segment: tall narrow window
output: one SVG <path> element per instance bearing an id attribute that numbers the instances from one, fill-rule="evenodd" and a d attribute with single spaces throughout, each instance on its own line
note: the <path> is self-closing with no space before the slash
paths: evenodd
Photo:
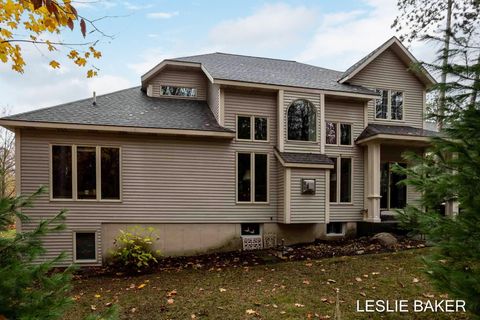
<path id="1" fill-rule="evenodd" d="M 255 196 L 255 202 L 267 202 L 267 154 L 255 154 L 255 177 L 254 181 L 255 185 L 254 184 Z"/>
<path id="2" fill-rule="evenodd" d="M 267 123 L 267 118 L 263 117 L 255 117 L 255 127 L 254 140 L 262 141 L 266 141 L 268 136 L 268 131 L 267 133 L 268 128 Z"/>
<path id="3" fill-rule="evenodd" d="M 237 198 L 239 202 L 251 202 L 251 157 L 250 153 L 239 153 L 237 160 L 237 193 L 238 193 Z"/>
<path id="4" fill-rule="evenodd" d="M 101 199 L 112 199 L 116 200 L 120 199 L 120 148 L 102 147 L 101 150 Z"/>
<path id="5" fill-rule="evenodd" d="M 341 163 L 340 168 L 341 172 L 340 181 L 340 202 L 351 202 L 351 181 L 352 169 L 351 167 L 352 163 L 352 159 L 350 158 L 341 158 Z"/>
<path id="6" fill-rule="evenodd" d="M 96 260 L 96 236 L 95 232 L 75 232 L 75 260 L 78 261 L 86 260 L 89 261 Z"/>
<path id="7" fill-rule="evenodd" d="M 331 202 L 337 202 L 337 158 L 330 158 L 330 159 L 334 164 L 334 166 L 332 170 L 331 168 L 330 175 L 330 182 L 329 187 L 330 191 L 329 200 Z"/>
<path id="8" fill-rule="evenodd" d="M 340 144 L 343 145 L 351 145 L 352 143 L 351 129 L 351 125 L 349 124 L 340 123 Z"/>
<path id="9" fill-rule="evenodd" d="M 237 139 L 241 139 L 250 140 L 251 138 L 251 117 L 242 116 L 238 116 L 237 119 Z"/>
<path id="10" fill-rule="evenodd" d="M 316 117 L 315 106 L 310 102 L 306 100 L 301 99 L 295 101 L 289 106 L 288 111 L 288 140 L 312 141 L 316 141 Z"/>
<path id="11" fill-rule="evenodd" d="M 376 113 L 376 118 L 383 119 L 387 119 L 388 113 L 388 90 L 386 90 L 377 89 L 377 95 L 378 93 L 380 97 L 375 100 Z"/>
<path id="12" fill-rule="evenodd" d="M 237 153 L 237 202 L 246 202 L 263 203 L 268 201 L 268 158 L 267 154 L 253 153 Z"/>
<path id="13" fill-rule="evenodd" d="M 77 195 L 78 199 L 96 199 L 97 195 L 96 184 L 96 147 L 82 147 L 78 146 L 77 149 Z"/>
<path id="14" fill-rule="evenodd" d="M 352 195 L 351 191 L 352 185 L 352 158 L 329 158 L 334 162 L 334 167 L 330 173 L 330 193 L 329 198 L 331 203 L 348 203 L 352 202 Z"/>
<path id="15" fill-rule="evenodd" d="M 403 118 L 403 92 L 397 91 L 392 91 L 391 94 L 391 119 L 394 120 L 402 120 Z"/>
<path id="16" fill-rule="evenodd" d="M 333 144 L 333 145 L 337 144 L 337 124 L 334 122 L 326 122 L 326 144 Z"/>
<path id="17" fill-rule="evenodd" d="M 52 146 L 52 187 L 51 185 L 52 193 L 52 198 L 57 199 L 71 199 L 73 194 L 72 189 L 72 146 Z"/>

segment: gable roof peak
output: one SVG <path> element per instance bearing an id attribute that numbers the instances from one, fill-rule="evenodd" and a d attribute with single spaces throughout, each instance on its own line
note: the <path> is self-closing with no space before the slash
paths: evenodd
<path id="1" fill-rule="evenodd" d="M 393 49 L 402 62 L 409 66 L 413 64 L 419 64 L 419 62 L 403 44 L 396 36 L 392 36 L 392 37 L 358 61 L 345 71 L 338 80 L 339 83 L 346 83 L 384 52 L 389 49 Z M 424 68 L 421 65 L 420 67 L 412 71 L 427 88 L 437 83 L 431 74 Z"/>

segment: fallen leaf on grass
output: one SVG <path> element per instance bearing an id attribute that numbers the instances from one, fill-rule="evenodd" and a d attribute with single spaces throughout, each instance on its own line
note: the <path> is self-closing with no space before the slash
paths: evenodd
<path id="1" fill-rule="evenodd" d="M 281 313 L 282 315 L 286 313 L 285 311 L 280 311 L 280 315 Z"/>
<path id="2" fill-rule="evenodd" d="M 170 298 L 167 300 L 168 305 L 169 304 L 173 304 L 174 303 L 174 299 Z"/>
<path id="3" fill-rule="evenodd" d="M 219 288 L 219 291 L 221 292 L 225 292 L 228 290 L 224 288 Z"/>
<path id="4" fill-rule="evenodd" d="M 374 275 L 378 275 L 381 273 L 379 272 L 373 272 L 370 274 Z"/>
<path id="5" fill-rule="evenodd" d="M 433 298 L 436 296 L 434 294 L 426 293 L 421 294 L 426 298 Z"/>
<path id="6" fill-rule="evenodd" d="M 95 305 L 91 305 L 90 307 L 92 311 L 96 311 L 96 306 Z"/>
<path id="7" fill-rule="evenodd" d="M 336 283 L 336 280 L 332 279 L 328 279 L 327 282 L 330 283 Z"/>
<path id="8" fill-rule="evenodd" d="M 418 283 L 419 281 L 419 279 L 417 278 L 413 278 L 412 282 L 414 283 Z"/>
<path id="9" fill-rule="evenodd" d="M 146 283 L 144 283 L 140 284 L 137 288 L 139 289 L 143 289 L 146 285 Z"/>
<path id="10" fill-rule="evenodd" d="M 303 284 L 308 285 L 310 284 L 310 281 L 309 280 L 305 280 L 304 279 Z"/>
<path id="11" fill-rule="evenodd" d="M 305 266 L 310 267 L 312 267 L 313 264 L 311 263 L 306 263 Z"/>
<path id="12" fill-rule="evenodd" d="M 167 293 L 167 297 L 171 297 L 177 295 L 177 291 L 175 290 L 173 290 Z"/>
<path id="13" fill-rule="evenodd" d="M 295 307 L 301 307 L 299 308 L 306 306 L 304 305 L 299 303 L 295 303 Z"/>
<path id="14" fill-rule="evenodd" d="M 105 303 L 106 308 L 107 307 L 110 307 L 112 304 L 112 302 L 109 302 Z"/>
<path id="15" fill-rule="evenodd" d="M 366 297 L 366 293 L 364 292 L 360 292 L 359 294 L 364 297 Z"/>
<path id="16" fill-rule="evenodd" d="M 197 318 L 195 314 L 191 314 L 191 319 L 196 319 Z"/>
<path id="17" fill-rule="evenodd" d="M 357 277 L 354 279 L 358 282 L 362 282 L 363 280 L 361 279 L 363 278 Z"/>
<path id="18" fill-rule="evenodd" d="M 95 298 L 99 298 L 102 296 L 99 294 L 95 294 L 94 296 Z"/>
<path id="19" fill-rule="evenodd" d="M 246 309 L 246 314 L 251 315 L 259 315 L 258 312 L 252 309 L 248 309 L 247 311 Z"/>
<path id="20" fill-rule="evenodd" d="M 135 308 L 131 308 L 130 312 L 133 313 L 135 313 L 137 309 Z"/>

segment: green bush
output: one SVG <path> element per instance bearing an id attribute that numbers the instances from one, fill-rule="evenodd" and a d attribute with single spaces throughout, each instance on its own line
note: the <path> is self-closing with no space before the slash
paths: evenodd
<path id="1" fill-rule="evenodd" d="M 153 241 L 159 237 L 155 234 L 155 229 L 151 227 L 145 228 L 139 226 L 135 226 L 121 231 L 114 241 L 114 248 L 112 252 L 113 265 L 128 272 L 145 272 L 153 266 L 158 263 L 157 257 L 158 259 L 161 253 L 157 250 L 153 251 Z"/>

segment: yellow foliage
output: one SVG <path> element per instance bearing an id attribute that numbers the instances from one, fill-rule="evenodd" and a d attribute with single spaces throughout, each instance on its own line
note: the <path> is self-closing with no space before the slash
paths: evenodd
<path id="1" fill-rule="evenodd" d="M 25 65 L 22 53 L 22 48 L 19 44 L 23 45 L 28 44 L 35 44 L 39 47 L 46 46 L 47 50 L 51 52 L 56 51 L 58 46 L 63 44 L 45 39 L 51 35 L 60 34 L 67 27 L 73 30 L 77 24 L 78 29 L 85 38 L 86 34 L 86 24 L 85 19 L 78 15 L 77 11 L 72 4 L 72 0 L 42 1 L 26 1 L 0 0 L 0 62 L 10 64 L 12 69 L 17 72 L 23 73 Z M 101 53 L 92 46 L 89 46 L 89 52 L 85 52 L 84 57 L 79 57 L 78 51 L 74 50 L 71 51 L 65 56 L 78 66 L 83 67 L 88 63 L 88 59 L 94 58 L 97 59 L 101 57 Z M 49 63 L 52 68 L 60 68 L 60 65 L 57 61 L 53 60 Z M 86 77 L 92 77 L 97 75 L 97 71 L 89 70 Z M 25 29 L 28 34 L 24 36 L 17 35 L 25 33 L 20 29 Z M 38 6 L 36 9 L 34 3 Z"/>

